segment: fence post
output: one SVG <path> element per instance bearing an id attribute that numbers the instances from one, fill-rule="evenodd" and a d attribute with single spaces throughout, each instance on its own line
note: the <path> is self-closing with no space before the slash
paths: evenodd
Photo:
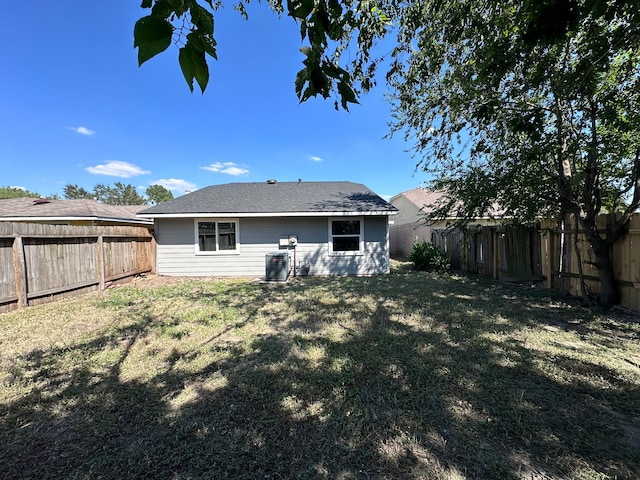
<path id="1" fill-rule="evenodd" d="M 493 232 L 493 262 L 492 269 L 493 279 L 499 279 L 499 256 L 500 250 L 499 252 L 498 237 L 499 239 L 497 228 L 494 228 L 492 234 Z"/>
<path id="2" fill-rule="evenodd" d="M 461 256 L 461 270 L 464 272 L 468 272 L 468 239 L 467 232 L 466 228 L 461 230 L 462 237 Z"/>
<path id="3" fill-rule="evenodd" d="M 98 276 L 99 282 L 99 290 L 102 291 L 105 289 L 105 275 L 104 246 L 104 242 L 103 235 L 99 235 L 96 242 L 97 269 Z"/>
<path id="4" fill-rule="evenodd" d="M 147 257 L 147 263 L 150 264 L 151 270 L 151 274 L 156 274 L 156 262 L 157 258 L 156 253 L 157 246 L 155 237 L 156 236 L 152 235 L 148 246 L 145 251 L 147 252 L 146 259 Z"/>
<path id="5" fill-rule="evenodd" d="M 546 234 L 547 240 L 547 263 L 546 268 L 548 273 L 545 282 L 545 287 L 549 289 L 554 289 L 554 268 L 555 246 L 555 235 L 553 230 L 549 229 Z"/>
<path id="6" fill-rule="evenodd" d="M 21 307 L 28 306 L 27 281 L 26 268 L 24 250 L 23 238 L 19 235 L 14 238 L 13 247 L 14 276 L 16 288 L 16 293 L 18 297 L 18 306 Z"/>

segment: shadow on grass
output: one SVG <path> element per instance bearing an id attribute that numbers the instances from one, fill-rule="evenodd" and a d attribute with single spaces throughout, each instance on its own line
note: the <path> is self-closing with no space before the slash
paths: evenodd
<path id="1" fill-rule="evenodd" d="M 558 353 L 551 357 L 519 340 L 518 331 L 546 326 L 579 329 L 580 335 L 602 335 L 601 327 L 589 327 L 592 313 L 536 292 L 517 292 L 475 277 L 436 277 L 404 270 L 390 277 L 301 279 L 286 285 L 233 284 L 223 291 L 210 291 L 195 284 L 182 292 L 190 303 L 242 309 L 242 319 L 232 325 L 239 329 L 259 317 L 268 319 L 269 329 L 242 341 L 222 341 L 229 328 L 213 334 L 195 350 L 159 356 L 148 350 L 149 380 L 123 380 L 121 368 L 135 348 L 178 322 L 173 318 L 148 312 L 143 303 L 129 302 L 126 312 L 133 319 L 126 327 L 63 348 L 30 352 L 12 372 L 15 383 L 41 382 L 17 401 L 0 405 L 0 478 L 232 478 L 237 479 L 512 478 L 639 478 L 638 448 L 624 440 L 624 428 L 640 415 L 639 386 L 596 362 Z M 86 360 L 103 352 L 117 352 L 103 369 Z M 174 367 L 177 361 L 202 365 L 189 373 Z M 79 359 L 77 368 L 62 367 L 62 357 Z M 216 359 L 222 349 L 229 355 Z"/>

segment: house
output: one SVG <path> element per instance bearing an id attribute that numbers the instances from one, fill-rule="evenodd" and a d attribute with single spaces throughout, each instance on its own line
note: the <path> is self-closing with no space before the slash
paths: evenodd
<path id="1" fill-rule="evenodd" d="M 140 205 L 132 206 L 116 206 L 103 204 L 87 199 L 65 200 L 36 199 L 24 197 L 25 198 L 0 199 L 0 221 L 7 221 L 70 225 L 83 225 L 87 226 L 98 225 L 103 226 L 116 225 L 153 227 L 152 220 L 137 217 L 136 213 L 145 207 Z"/>
<path id="2" fill-rule="evenodd" d="M 280 182 L 271 180 L 257 183 L 233 183 L 210 186 L 139 212 L 140 217 L 153 219 L 157 245 L 156 272 L 161 275 L 188 276 L 268 276 L 266 269 L 269 255 L 279 254 L 291 263 L 287 270 L 293 274 L 326 275 L 369 275 L 389 273 L 389 216 L 398 213 L 394 207 L 363 185 L 349 182 Z"/>
<path id="3" fill-rule="evenodd" d="M 424 188 L 416 188 L 401 193 L 391 198 L 390 203 L 398 209 L 398 214 L 390 228 L 390 252 L 393 257 L 404 258 L 408 257 L 415 241 L 422 241 L 433 242 L 433 231 L 446 229 L 452 226 L 456 219 L 450 218 L 426 221 L 425 216 L 433 211 L 433 206 L 438 204 L 443 194 L 440 192 Z M 472 223 L 479 225 L 493 225 L 497 222 L 489 216 L 474 219 Z M 501 216 L 497 209 L 492 214 L 496 216 Z"/>

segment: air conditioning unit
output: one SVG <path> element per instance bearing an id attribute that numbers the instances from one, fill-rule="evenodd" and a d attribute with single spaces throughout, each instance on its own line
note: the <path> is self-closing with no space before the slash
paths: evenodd
<path id="1" fill-rule="evenodd" d="M 289 273 L 289 255 L 285 252 L 274 252 L 266 255 L 266 268 L 265 277 L 267 281 L 287 281 Z"/>

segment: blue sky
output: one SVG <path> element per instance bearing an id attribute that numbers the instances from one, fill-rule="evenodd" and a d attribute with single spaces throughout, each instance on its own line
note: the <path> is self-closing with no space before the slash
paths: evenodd
<path id="1" fill-rule="evenodd" d="M 364 184 L 385 198 L 415 187 L 427 179 L 424 173 L 415 171 L 415 163 L 400 135 L 386 140 L 391 107 L 382 99 L 386 89 L 383 83 L 347 112 L 333 110 L 333 100 L 312 99 L 299 105 L 294 89 L 295 74 L 301 67 L 299 27 L 289 17 L 278 18 L 263 4 L 252 4 L 247 22 L 234 11 L 230 2 L 216 14 L 215 27 L 219 61 L 210 61 L 210 83 L 204 95 L 197 89 L 191 94 L 177 63 L 177 48 L 173 47 L 139 67 L 133 44 L 133 25 L 145 12 L 138 1 L 28 0 L 7 4 L 4 13 L 8 20 L 0 31 L 0 59 L 3 73 L 0 77 L 0 186 L 18 186 L 47 195 L 61 192 L 66 184 L 77 184 L 89 190 L 97 183 L 128 182 L 142 189 L 157 182 L 169 187 L 175 195 L 216 183 L 265 181 L 272 178 L 282 181 L 346 180 Z"/>

